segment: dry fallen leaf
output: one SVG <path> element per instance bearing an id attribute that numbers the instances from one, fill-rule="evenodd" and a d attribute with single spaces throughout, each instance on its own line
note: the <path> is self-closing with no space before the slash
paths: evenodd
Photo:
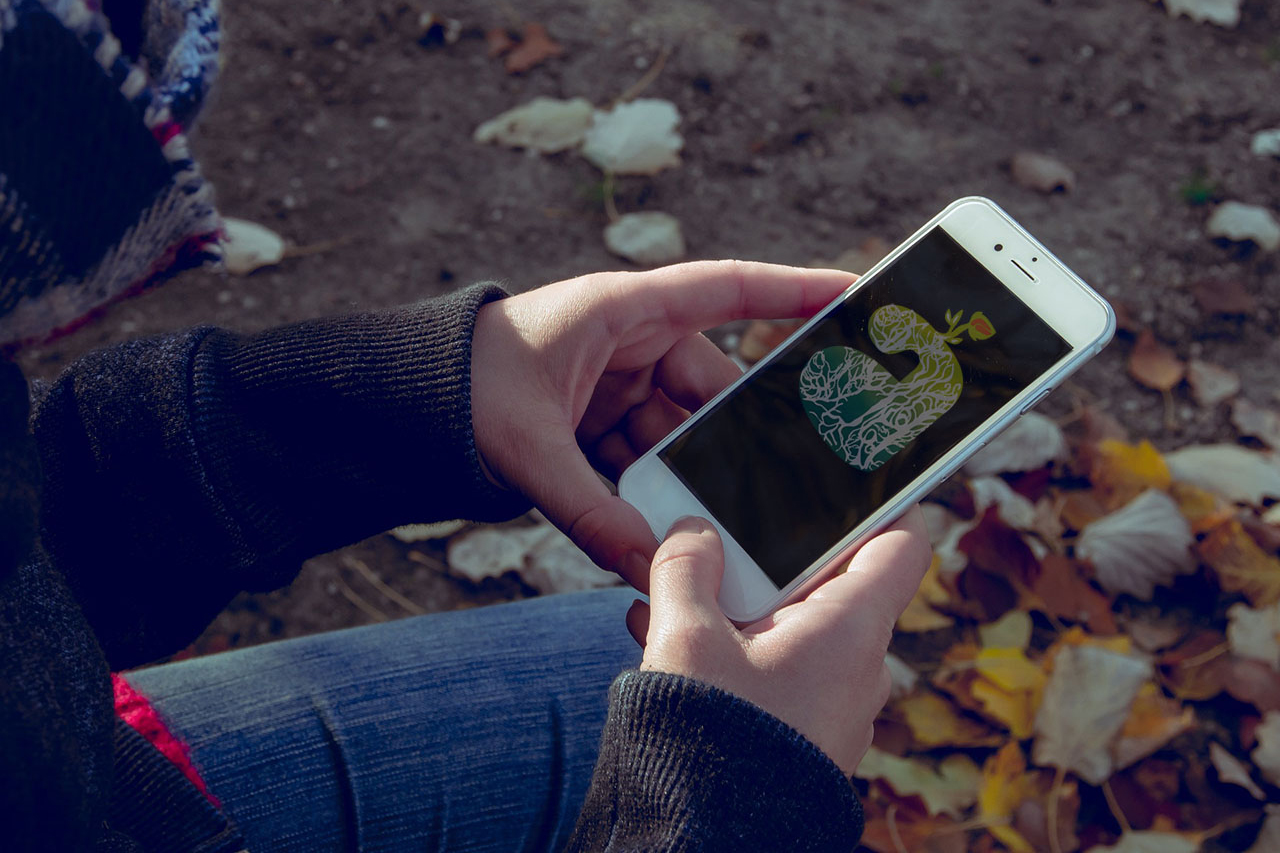
<path id="1" fill-rule="evenodd" d="M 1252 761 L 1272 784 L 1280 785 L 1280 712 L 1270 711 L 1264 715 L 1262 724 L 1256 728 L 1254 734 L 1258 744 L 1251 754 Z"/>
<path id="2" fill-rule="evenodd" d="M 1098 582 L 1111 594 L 1127 593 L 1149 601 L 1156 585 L 1167 586 L 1176 576 L 1196 571 L 1196 561 L 1190 550 L 1194 540 L 1189 524 L 1171 498 L 1165 493 L 1150 488 L 1120 509 L 1086 527 L 1076 542 L 1075 553 L 1092 564 Z"/>
<path id="3" fill-rule="evenodd" d="M 1157 661 L 1163 685 L 1179 699 L 1197 701 L 1209 699 L 1222 691 L 1229 675 L 1229 665 L 1228 646 L 1224 636 L 1219 632 L 1205 629 L 1198 631 L 1177 647 L 1161 655 Z"/>
<path id="4" fill-rule="evenodd" d="M 1158 342 L 1150 329 L 1141 333 L 1136 341 L 1128 362 L 1128 370 L 1131 376 L 1144 386 L 1158 391 L 1169 391 L 1182 380 L 1186 367 L 1171 349 Z"/>
<path id="5" fill-rule="evenodd" d="M 1134 445 L 1114 440 L 1103 440 L 1089 450 L 1089 478 L 1103 496 L 1108 507 L 1114 509 L 1127 503 L 1147 489 L 1167 489 L 1171 482 L 1171 473 L 1164 459 L 1157 449 L 1146 439 Z"/>
<path id="6" fill-rule="evenodd" d="M 471 522 L 463 520 L 456 520 L 432 523 L 403 525 L 392 530 L 391 534 L 401 541 L 408 543 L 447 538 L 469 526 Z"/>
<path id="7" fill-rule="evenodd" d="M 1270 447 L 1280 449 L 1280 412 L 1259 407 L 1242 398 L 1234 401 L 1231 410 L 1231 419 L 1233 424 L 1242 435 L 1257 438 Z"/>
<path id="8" fill-rule="evenodd" d="M 517 43 L 504 28 L 498 27 L 489 29 L 485 33 L 485 39 L 488 58 L 495 58 L 513 49 Z"/>
<path id="9" fill-rule="evenodd" d="M 1280 463 L 1274 455 L 1262 453 L 1231 444 L 1217 444 L 1187 447 L 1168 453 L 1164 457 L 1172 475 L 1177 480 L 1198 486 L 1235 502 L 1257 505 L 1262 503 L 1264 498 L 1280 498 Z"/>
<path id="10" fill-rule="evenodd" d="M 447 548 L 447 561 L 449 568 L 475 582 L 491 577 L 497 577 L 509 571 L 517 573 L 527 585 L 544 592 L 567 592 L 619 585 L 620 581 L 616 575 L 599 569 L 570 539 L 550 525 L 483 527 L 467 531 L 450 539 Z"/>
<path id="11" fill-rule="evenodd" d="M 998 517 L 1008 526 L 1017 530 L 1029 530 L 1034 526 L 1036 519 L 1036 511 L 1034 505 L 1024 496 L 1014 491 L 1003 478 L 991 476 L 972 478 L 967 485 L 971 493 L 976 514 L 985 514 L 987 509 L 994 506 L 998 509 Z"/>
<path id="12" fill-rule="evenodd" d="M 971 477 L 975 477 L 1033 470 L 1065 457 L 1068 448 L 1061 429 L 1052 419 L 1033 411 L 1022 416 L 1003 432 L 994 438 L 965 465 L 964 473 Z"/>
<path id="13" fill-rule="evenodd" d="M 1280 561 L 1263 551 L 1237 520 L 1233 519 L 1212 529 L 1198 545 L 1199 556 L 1214 570 L 1223 591 L 1243 593 L 1254 606 L 1270 605 L 1280 600 Z"/>
<path id="14" fill-rule="evenodd" d="M 1154 682 L 1146 682 L 1134 700 L 1124 725 L 1111 747 L 1115 770 L 1120 770 L 1150 755 L 1165 746 L 1173 738 L 1195 726 L 1195 715 L 1193 709 L 1165 696 Z"/>
<path id="15" fill-rule="evenodd" d="M 1251 777 L 1245 764 L 1217 742 L 1210 742 L 1210 759 L 1220 779 L 1224 783 L 1240 786 L 1256 799 L 1265 801 L 1266 795 Z"/>
<path id="16" fill-rule="evenodd" d="M 261 268 L 277 264 L 282 260 L 285 250 L 285 241 L 272 230 L 253 222 L 226 216 L 223 220 L 224 237 L 221 243 L 225 268 L 233 275 L 245 275 Z"/>
<path id="17" fill-rule="evenodd" d="M 1229 28 L 1235 27 L 1239 23 L 1241 0 L 1165 0 L 1165 7 L 1169 15 L 1173 17 L 1184 15 L 1197 22 L 1206 22 Z"/>
<path id="18" fill-rule="evenodd" d="M 919 678 L 915 670 L 900 657 L 888 652 L 885 657 L 885 663 L 890 673 L 892 682 L 890 697 L 890 702 L 902 698 L 909 694 L 914 690 Z"/>
<path id="19" fill-rule="evenodd" d="M 671 263 L 685 256 L 686 248 L 680 224 L 676 218 L 664 212 L 647 211 L 624 214 L 604 229 L 604 241 L 609 250 L 622 257 L 644 266 L 656 266 Z"/>
<path id="20" fill-rule="evenodd" d="M 1014 155 L 1010 164 L 1012 174 L 1016 182 L 1022 186 L 1044 193 L 1066 192 L 1075 188 L 1076 178 L 1074 172 L 1060 160 L 1046 155 L 1028 151 L 1021 151 Z"/>
<path id="21" fill-rule="evenodd" d="M 1036 764 L 1058 767 L 1074 772 L 1090 784 L 1101 785 L 1113 772 L 1111 742 L 1124 726 L 1134 699 L 1152 672 L 1148 661 L 1093 645 L 1063 645 L 1053 658 L 1053 667 L 1034 725 L 1036 737 L 1032 750 Z"/>
<path id="22" fill-rule="evenodd" d="M 1198 837 L 1175 833 L 1152 831 L 1132 831 L 1124 834 L 1116 844 L 1111 846 L 1096 846 L 1089 849 L 1086 853 L 1198 853 L 1201 843 Z"/>
<path id="23" fill-rule="evenodd" d="M 1197 403 L 1203 407 L 1210 408 L 1237 394 L 1241 387 L 1239 376 L 1231 370 L 1201 360 L 1193 359 L 1187 365 L 1187 379 Z"/>
<path id="24" fill-rule="evenodd" d="M 1260 712 L 1280 711 L 1280 673 L 1266 664 L 1259 661 L 1230 656 L 1224 668 L 1223 689 L 1234 698 L 1253 706 Z"/>
<path id="25" fill-rule="evenodd" d="M 1049 554 L 1042 561 L 1042 571 L 1032 588 L 1036 600 L 1036 608 L 1052 616 L 1086 625 L 1091 633 L 1105 635 L 1116 634 L 1117 628 L 1109 599 L 1090 585 L 1081 574 L 1078 564 L 1065 556 Z"/>
<path id="26" fill-rule="evenodd" d="M 679 165 L 683 139 L 677 130 L 680 120 L 678 108 L 669 101 L 657 99 L 638 99 L 618 106 L 608 111 L 597 111 L 584 141 L 582 152 L 584 157 L 603 171 L 621 175 L 653 175 L 664 169 Z"/>
<path id="27" fill-rule="evenodd" d="M 1241 603 L 1233 604 L 1227 611 L 1229 622 L 1226 634 L 1232 653 L 1243 658 L 1261 661 L 1280 672 L 1280 600 L 1268 606 L 1255 609 Z"/>
<path id="28" fill-rule="evenodd" d="M 1198 283 L 1193 290 L 1193 294 L 1199 306 L 1204 313 L 1213 316 L 1251 316 L 1256 309 L 1256 300 L 1237 279 L 1207 279 Z"/>
<path id="29" fill-rule="evenodd" d="M 972 681 L 968 688 L 971 694 L 982 706 L 984 713 L 1006 725 L 1015 738 L 1022 739 L 1032 736 L 1034 721 L 1040 707 L 1047 678 L 1042 667 L 1030 660 L 1021 649 L 982 649 L 975 661 L 975 668 L 980 677 Z"/>
<path id="30" fill-rule="evenodd" d="M 936 610 L 934 606 L 943 606 L 950 600 L 950 594 L 941 582 L 939 574 L 940 558 L 935 555 L 927 572 L 911 601 L 897 621 L 896 630 L 911 633 L 929 631 L 947 628 L 954 624 L 954 618 Z"/>
<path id="31" fill-rule="evenodd" d="M 581 143 L 592 121 L 594 109 L 590 102 L 583 98 L 564 100 L 542 97 L 537 97 L 527 103 L 504 112 L 480 125 L 473 134 L 473 140 L 479 143 L 496 142 L 516 148 L 527 148 L 544 153 L 551 153 L 570 149 Z"/>
<path id="32" fill-rule="evenodd" d="M 981 644 L 984 649 L 1008 649 L 1025 650 L 1030 642 L 1033 626 L 1030 615 L 1023 611 L 1012 611 L 995 622 L 978 626 L 978 630 Z"/>
<path id="33" fill-rule="evenodd" d="M 1280 805 L 1267 805 L 1265 808 L 1267 816 L 1262 827 L 1254 843 L 1246 853 L 1275 853 L 1280 850 Z"/>
<path id="34" fill-rule="evenodd" d="M 1268 208 L 1232 201 L 1228 201 L 1221 204 L 1214 212 L 1206 225 L 1206 232 L 1213 237 L 1220 237 L 1235 242 L 1252 241 L 1265 251 L 1274 251 L 1280 248 L 1280 223 Z"/>
<path id="35" fill-rule="evenodd" d="M 778 346 L 805 322 L 801 320 L 770 320 L 758 319 L 750 322 L 742 335 L 738 348 L 738 356 L 748 364 L 753 364 L 761 359 Z"/>
<path id="36" fill-rule="evenodd" d="M 930 815 L 946 814 L 959 818 L 967 808 L 976 802 L 982 776 L 981 771 L 968 756 L 952 755 L 943 760 L 936 769 L 916 759 L 905 759 L 890 755 L 872 747 L 866 753 L 854 774 L 858 778 L 870 781 L 880 780 L 886 783 L 894 793 L 902 797 L 918 796 L 923 800 Z"/>
<path id="37" fill-rule="evenodd" d="M 505 68 L 508 73 L 517 74 L 526 72 L 549 59 L 564 54 L 564 48 L 552 39 L 543 25 L 536 23 L 526 23 L 523 29 L 519 44 L 506 53 Z M 497 45 L 491 43 L 490 51 Z"/>
<path id="38" fill-rule="evenodd" d="M 979 815 L 990 831 L 1004 846 L 1014 853 L 1033 853 L 1034 848 L 1021 834 L 1010 825 L 1015 811 L 1026 800 L 1041 797 L 1043 793 L 1034 776 L 1028 774 L 1025 757 L 1018 742 L 1012 740 L 988 758 L 982 769 L 982 785 L 978 795 Z"/>
<path id="39" fill-rule="evenodd" d="M 933 692 L 921 691 L 908 696 L 892 704 L 893 711 L 901 717 L 911 729 L 914 741 L 920 747 L 926 749 L 938 747 L 972 747 L 993 746 L 1003 742 L 1003 737 L 982 723 L 963 715 L 946 699 Z"/>

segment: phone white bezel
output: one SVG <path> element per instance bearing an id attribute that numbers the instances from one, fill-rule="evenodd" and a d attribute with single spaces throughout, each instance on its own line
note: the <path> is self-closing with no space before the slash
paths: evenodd
<path id="1" fill-rule="evenodd" d="M 725 548 L 725 573 L 718 599 L 728 617 L 740 623 L 753 622 L 807 591 L 825 577 L 825 570 L 852 556 L 858 547 L 958 469 L 968 458 L 1104 347 L 1115 332 L 1115 315 L 1108 303 L 988 198 L 970 197 L 956 200 L 885 257 L 839 297 L 794 332 L 790 337 L 629 467 L 618 481 L 619 494 L 640 511 L 659 540 L 678 518 L 691 514 L 706 518 L 718 529 Z M 855 291 L 873 281 L 879 272 L 935 227 L 941 227 L 1072 347 L 1059 361 L 983 423 L 780 590 L 657 454 L 701 419 L 705 412 L 736 390 Z"/>

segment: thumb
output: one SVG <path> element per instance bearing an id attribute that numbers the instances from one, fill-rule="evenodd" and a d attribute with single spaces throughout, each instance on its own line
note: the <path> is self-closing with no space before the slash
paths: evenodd
<path id="1" fill-rule="evenodd" d="M 668 531 L 666 539 L 657 550 L 650 572 L 650 594 L 651 624 L 660 628 L 690 619 L 715 621 L 723 618 L 717 600 L 724 569 L 723 547 L 718 533 L 710 523 L 701 518 L 685 517 L 675 522 Z"/>

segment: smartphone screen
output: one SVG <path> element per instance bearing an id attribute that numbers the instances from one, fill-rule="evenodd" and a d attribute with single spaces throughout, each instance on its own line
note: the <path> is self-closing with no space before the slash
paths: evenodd
<path id="1" fill-rule="evenodd" d="M 942 229 L 935 227 L 851 296 L 824 310 L 819 321 L 658 455 L 781 589 L 1070 351 L 1071 346 Z"/>

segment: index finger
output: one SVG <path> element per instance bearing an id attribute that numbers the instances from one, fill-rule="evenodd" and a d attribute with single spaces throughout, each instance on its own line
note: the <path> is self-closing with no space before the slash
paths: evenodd
<path id="1" fill-rule="evenodd" d="M 857 279 L 857 275 L 839 270 L 811 269 L 749 261 L 721 260 L 683 263 L 636 274 L 636 279 L 628 283 L 631 294 L 642 296 L 640 300 L 629 300 L 625 307 L 633 323 L 636 308 L 649 314 L 649 319 L 662 321 L 681 334 L 703 331 L 733 320 L 750 319 L 809 317 L 836 298 Z"/>

